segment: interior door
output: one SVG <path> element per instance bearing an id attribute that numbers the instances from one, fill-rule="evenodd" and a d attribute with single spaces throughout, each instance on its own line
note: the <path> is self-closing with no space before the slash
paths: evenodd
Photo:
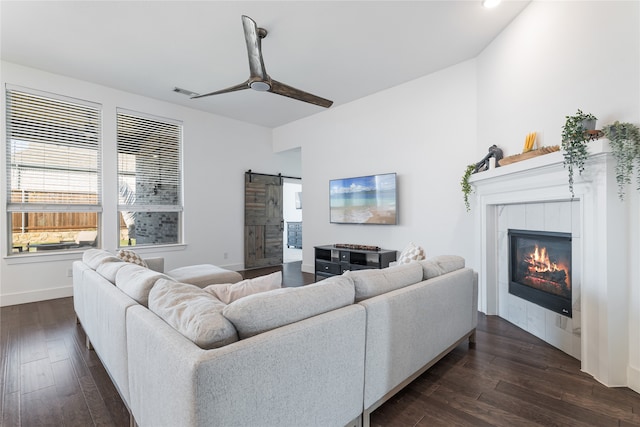
<path id="1" fill-rule="evenodd" d="M 284 224 L 282 204 L 283 196 L 283 188 L 282 177 L 245 172 L 245 229 L 244 233 L 245 239 L 245 268 L 255 268 L 283 264 L 283 234 Z"/>

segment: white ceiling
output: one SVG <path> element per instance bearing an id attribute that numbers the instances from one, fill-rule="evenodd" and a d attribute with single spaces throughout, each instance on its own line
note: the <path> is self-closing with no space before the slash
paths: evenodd
<path id="1" fill-rule="evenodd" d="M 322 112 L 324 108 L 272 94 L 247 90 L 194 100 L 172 91 L 177 86 L 202 94 L 244 82 L 250 73 L 240 15 L 248 15 L 269 32 L 262 44 L 265 66 L 271 78 L 334 101 L 335 107 L 428 74 L 476 56 L 525 8 L 529 1 L 505 0 L 495 9 L 483 9 L 480 0 L 450 1 L 93 1 L 2 1 L 0 5 L 1 25 L 1 59 L 7 61 L 202 110 L 266 127 L 276 127 L 304 117 Z"/>

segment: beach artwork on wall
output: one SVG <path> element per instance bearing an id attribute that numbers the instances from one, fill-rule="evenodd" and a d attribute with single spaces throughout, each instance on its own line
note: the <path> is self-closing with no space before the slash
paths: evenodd
<path id="1" fill-rule="evenodd" d="M 330 180 L 330 222 L 345 224 L 378 224 L 393 225 L 397 224 L 397 202 L 396 173 L 383 174 L 367 176 Z"/>

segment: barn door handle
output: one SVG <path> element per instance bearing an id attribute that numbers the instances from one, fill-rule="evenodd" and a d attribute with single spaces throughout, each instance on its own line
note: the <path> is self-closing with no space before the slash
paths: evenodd
<path id="1" fill-rule="evenodd" d="M 284 221 L 283 218 L 280 222 L 280 231 L 284 231 Z"/>

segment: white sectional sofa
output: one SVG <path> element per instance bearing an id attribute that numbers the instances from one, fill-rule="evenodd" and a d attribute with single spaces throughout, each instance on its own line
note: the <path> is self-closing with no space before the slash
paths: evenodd
<path id="1" fill-rule="evenodd" d="M 324 426 L 367 425 L 372 411 L 465 339 L 473 339 L 477 320 L 477 276 L 460 257 L 443 257 L 377 270 L 354 271 L 303 287 L 276 289 L 250 295 L 225 304 L 212 297 L 208 289 L 182 284 L 161 273 L 116 264 L 110 255 L 87 251 L 85 260 L 74 263 L 74 303 L 79 320 L 138 425 L 143 426 Z"/>

